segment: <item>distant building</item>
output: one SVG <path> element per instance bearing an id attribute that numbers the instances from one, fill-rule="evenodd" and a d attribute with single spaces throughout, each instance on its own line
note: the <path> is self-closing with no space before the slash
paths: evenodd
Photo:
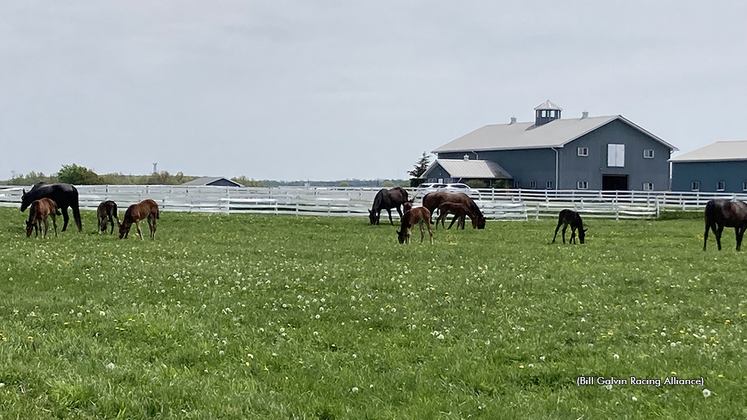
<path id="1" fill-rule="evenodd" d="M 747 141 L 719 141 L 671 159 L 672 167 L 672 191 L 692 191 L 738 193 L 747 192 Z"/>
<path id="2" fill-rule="evenodd" d="M 180 184 L 187 186 L 220 186 L 239 187 L 243 187 L 243 185 L 229 179 L 222 177 L 202 177 Z"/>
<path id="3" fill-rule="evenodd" d="M 493 181 L 500 180 L 510 180 L 512 177 L 498 163 L 487 160 L 470 160 L 468 154 L 464 154 L 463 159 L 438 159 L 431 165 L 421 177 L 435 182 L 465 182 L 471 180 L 480 180 L 485 181 L 487 186 L 491 185 Z"/>
<path id="4" fill-rule="evenodd" d="M 549 100 L 535 108 L 535 121 L 519 123 L 513 117 L 509 124 L 487 125 L 452 141 L 434 150 L 437 159 L 426 173 L 428 182 L 456 182 L 464 173 L 449 169 L 449 161 L 494 162 L 495 180 L 509 178 L 514 188 L 545 189 L 659 190 L 669 190 L 669 158 L 675 147 L 620 115 L 599 117 L 589 117 L 587 111 L 582 114 L 581 118 L 561 119 L 562 109 Z"/>

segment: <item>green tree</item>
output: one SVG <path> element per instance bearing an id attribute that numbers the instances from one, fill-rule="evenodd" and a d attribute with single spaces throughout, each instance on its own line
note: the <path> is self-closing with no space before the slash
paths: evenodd
<path id="1" fill-rule="evenodd" d="M 57 175 L 58 180 L 61 182 L 79 185 L 94 185 L 100 183 L 98 175 L 91 170 L 85 167 L 74 164 L 68 165 L 63 165 Z"/>
<path id="2" fill-rule="evenodd" d="M 263 181 L 259 180 L 249 179 L 242 175 L 243 176 L 231 178 L 233 181 L 238 183 L 246 187 L 264 187 L 265 185 Z"/>
<path id="3" fill-rule="evenodd" d="M 430 164 L 430 156 L 428 156 L 426 152 L 423 152 L 422 156 L 415 165 L 414 169 L 407 172 L 411 176 L 410 183 L 410 187 L 416 187 L 425 181 L 420 178 L 426 171 Z"/>

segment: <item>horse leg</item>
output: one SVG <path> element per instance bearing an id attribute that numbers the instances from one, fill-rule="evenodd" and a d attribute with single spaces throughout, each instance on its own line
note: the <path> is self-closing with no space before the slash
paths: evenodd
<path id="1" fill-rule="evenodd" d="M 463 214 L 460 216 L 459 223 L 461 225 L 461 229 L 463 230 L 465 229 L 466 219 L 466 215 Z"/>
<path id="2" fill-rule="evenodd" d="M 391 225 L 393 226 L 394 225 L 393 222 L 392 218 L 391 209 L 385 209 L 387 210 Z"/>
<path id="3" fill-rule="evenodd" d="M 431 227 L 429 223 L 428 223 L 426 227 L 427 227 L 429 234 L 430 238 L 430 242 L 432 246 L 433 244 L 433 232 Z M 426 222 L 427 224 L 427 221 Z"/>
<path id="4" fill-rule="evenodd" d="M 569 242 L 574 244 L 577 242 L 575 241 L 576 235 L 576 228 L 572 226 L 571 227 L 571 232 L 572 230 L 571 236 Z"/>
<path id="5" fill-rule="evenodd" d="M 136 228 L 139 235 L 142 241 L 144 239 L 140 228 L 139 226 L 140 220 L 139 220 L 135 222 Z"/>
<path id="6" fill-rule="evenodd" d="M 397 210 L 400 220 L 403 218 L 403 214 L 401 209 L 401 205 L 399 205 L 394 208 Z"/>
<path id="7" fill-rule="evenodd" d="M 56 217 L 54 213 L 51 214 L 52 221 L 54 228 L 56 238 L 58 236 L 57 231 L 56 221 Z"/>
<path id="8" fill-rule="evenodd" d="M 721 241 L 720 241 L 723 229 L 724 229 L 724 226 L 722 225 L 718 225 L 718 229 L 715 232 L 715 234 L 717 241 L 718 250 L 720 251 L 722 247 L 721 246 Z"/>
<path id="9" fill-rule="evenodd" d="M 82 230 L 82 224 L 81 217 L 78 205 L 77 198 L 75 202 L 71 205 L 75 222 L 76 225 L 80 233 Z"/>
<path id="10" fill-rule="evenodd" d="M 558 231 L 560 228 L 562 224 L 563 223 L 559 221 L 557 226 L 555 230 L 554 236 L 552 242 L 552 243 L 556 243 L 555 242 L 557 235 Z"/>
<path id="11" fill-rule="evenodd" d="M 740 251 L 742 239 L 744 231 L 745 230 L 739 227 L 735 227 L 736 243 L 736 251 Z"/>
<path id="12" fill-rule="evenodd" d="M 453 217 L 449 227 L 448 228 L 448 229 L 452 229 L 451 228 L 458 219 L 458 215 L 456 213 Z"/>
<path id="13" fill-rule="evenodd" d="M 566 228 L 567 230 L 568 225 L 566 224 L 564 224 L 561 232 L 562 234 L 563 243 L 565 244 L 566 243 L 565 238 Z"/>
<path id="14" fill-rule="evenodd" d="M 420 243 L 422 244 L 424 239 L 425 230 L 424 225 L 424 221 L 422 220 L 419 222 L 421 234 L 421 239 Z"/>
<path id="15" fill-rule="evenodd" d="M 148 221 L 151 233 L 151 239 L 155 241 L 156 227 L 156 221 L 155 216 L 152 214 L 148 216 Z"/>
<path id="16" fill-rule="evenodd" d="M 707 250 L 706 249 L 707 242 L 709 230 L 711 229 L 710 221 L 708 220 L 707 219 L 705 225 L 704 240 L 703 251 Z M 714 235 L 715 233 L 715 229 L 713 229 L 714 231 Z"/>
<path id="17" fill-rule="evenodd" d="M 68 207 L 64 207 L 60 210 L 62 210 L 63 222 L 63 227 L 61 231 L 65 231 L 67 227 L 69 219 L 68 211 Z"/>

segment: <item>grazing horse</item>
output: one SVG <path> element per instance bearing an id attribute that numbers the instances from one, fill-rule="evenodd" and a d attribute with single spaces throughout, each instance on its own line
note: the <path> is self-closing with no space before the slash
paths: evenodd
<path id="1" fill-rule="evenodd" d="M 56 216 L 57 212 L 57 207 L 54 201 L 48 198 L 42 198 L 32 202 L 29 209 L 29 218 L 26 224 L 26 236 L 30 238 L 32 230 L 35 230 L 37 239 L 38 238 L 40 229 L 42 232 L 42 237 L 46 238 L 48 230 L 48 225 L 47 218 L 51 216 L 55 232 L 55 236 L 57 236 Z"/>
<path id="2" fill-rule="evenodd" d="M 403 216 L 402 210 L 400 208 L 408 199 L 408 192 L 401 187 L 396 187 L 391 189 L 381 189 L 376 195 L 371 210 L 369 210 L 369 220 L 372 225 L 379 224 L 381 210 L 387 210 L 391 224 L 393 225 L 393 222 L 391 212 L 391 208 L 396 208 L 401 220 Z"/>
<path id="3" fill-rule="evenodd" d="M 465 228 L 465 217 L 468 215 L 473 222 L 477 219 L 477 216 L 471 208 L 463 203 L 448 202 L 444 202 L 439 205 L 439 215 L 436 221 L 436 228 L 440 221 L 443 228 L 445 225 L 445 220 L 449 214 L 455 214 L 448 229 L 450 229 L 457 220 L 459 220 L 458 227 Z"/>
<path id="4" fill-rule="evenodd" d="M 23 212 L 33 201 L 43 198 L 51 198 L 56 204 L 57 208 L 62 210 L 62 215 L 64 221 L 62 231 L 66 230 L 69 218 L 67 211 L 68 207 L 72 208 L 74 220 L 79 231 L 82 231 L 82 223 L 79 209 L 78 192 L 76 188 L 70 184 L 63 183 L 47 184 L 43 182 L 39 182 L 32 187 L 32 189 L 27 192 L 23 189 L 22 201 L 20 210 Z"/>
<path id="5" fill-rule="evenodd" d="M 119 238 L 122 239 L 127 237 L 132 224 L 135 223 L 139 236 L 143 239 L 139 224 L 140 221 L 147 218 L 150 230 L 150 236 L 154 241 L 156 230 L 156 221 L 159 217 L 159 211 L 157 203 L 151 199 L 146 199 L 137 204 L 130 205 L 125 213 L 123 221 L 120 226 L 119 231 Z"/>
<path id="6" fill-rule="evenodd" d="M 433 244 L 433 233 L 430 224 L 431 215 L 429 210 L 424 207 L 417 207 L 413 208 L 406 205 L 406 209 L 401 222 L 401 227 L 399 231 L 397 231 L 399 244 L 405 243 L 409 244 L 412 231 L 412 229 L 416 224 L 420 224 L 421 236 L 421 244 L 424 239 L 425 228 L 426 226 L 430 236 L 430 243 Z"/>
<path id="7" fill-rule="evenodd" d="M 565 209 L 560 211 L 558 220 L 558 224 L 555 230 L 555 234 L 552 243 L 554 243 L 560 226 L 563 225 L 562 234 L 563 243 L 565 243 L 565 233 L 569 224 L 571 226 L 572 232 L 569 243 L 575 243 L 576 230 L 578 230 L 578 237 L 581 244 L 584 244 L 585 236 L 585 232 L 589 229 L 584 229 L 582 220 L 580 214 L 570 209 Z"/>
<path id="8" fill-rule="evenodd" d="M 715 200 L 710 200 L 705 207 L 705 221 L 704 244 L 703 249 L 705 252 L 709 228 L 714 232 L 719 250 L 721 250 L 721 235 L 724 227 L 734 227 L 736 236 L 736 250 L 739 251 L 745 230 L 747 230 L 747 203 L 736 200 L 719 199 Z"/>
<path id="9" fill-rule="evenodd" d="M 476 216 L 472 221 L 473 228 L 484 229 L 486 220 L 476 203 L 465 193 L 453 193 L 442 191 L 436 191 L 426 194 L 423 198 L 423 207 L 425 207 L 433 214 L 440 205 L 445 202 L 451 202 L 466 204 Z"/>
<path id="10" fill-rule="evenodd" d="M 113 234 L 114 224 L 114 219 L 116 219 L 118 227 L 120 224 L 117 213 L 117 206 L 115 202 L 110 200 L 108 200 L 99 204 L 97 211 L 97 215 L 99 226 L 99 232 L 105 232 L 107 228 L 107 222 L 111 224 L 110 234 Z"/>

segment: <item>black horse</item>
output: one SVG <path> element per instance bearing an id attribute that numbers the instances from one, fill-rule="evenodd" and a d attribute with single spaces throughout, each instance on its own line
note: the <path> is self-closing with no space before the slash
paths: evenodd
<path id="1" fill-rule="evenodd" d="M 393 225 L 393 222 L 390 208 L 395 208 L 399 214 L 400 218 L 402 218 L 403 214 L 400 208 L 408 199 L 408 192 L 401 187 L 396 187 L 391 189 L 382 189 L 376 194 L 372 208 L 369 212 L 369 220 L 372 225 L 379 224 L 381 210 L 387 210 L 391 224 Z"/>
<path id="2" fill-rule="evenodd" d="M 571 226 L 572 232 L 569 243 L 575 243 L 576 230 L 578 230 L 578 237 L 581 244 L 584 244 L 585 236 L 585 232 L 589 229 L 584 229 L 582 220 L 580 214 L 570 209 L 563 209 L 559 214 L 558 224 L 555 230 L 555 234 L 552 243 L 554 243 L 559 229 L 563 224 L 562 233 L 563 243 L 565 243 L 565 233 L 569 224 Z"/>
<path id="3" fill-rule="evenodd" d="M 69 217 L 67 212 L 68 207 L 72 208 L 74 220 L 79 231 L 82 231 L 82 223 L 79 209 L 78 192 L 73 185 L 64 183 L 48 184 L 40 182 L 31 187 L 33 188 L 27 192 L 23 189 L 22 201 L 20 210 L 23 212 L 33 201 L 46 197 L 51 199 L 56 203 L 57 208 L 61 210 L 64 221 L 62 231 L 65 231 L 68 224 Z"/>
<path id="4" fill-rule="evenodd" d="M 718 250 L 721 250 L 721 235 L 724 227 L 734 227 L 736 236 L 736 251 L 740 250 L 743 236 L 747 227 L 747 203 L 736 200 L 718 199 L 716 200 L 711 200 L 706 204 L 705 211 L 705 221 L 704 244 L 703 249 L 705 252 L 709 229 L 712 229 L 716 237 Z"/>

